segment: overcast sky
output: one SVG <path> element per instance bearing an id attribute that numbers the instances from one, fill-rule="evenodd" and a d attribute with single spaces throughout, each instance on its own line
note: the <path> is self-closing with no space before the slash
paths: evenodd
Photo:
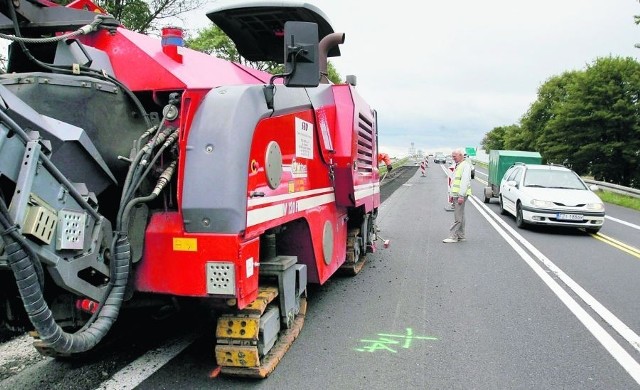
<path id="1" fill-rule="evenodd" d="M 375 2 L 368 0 L 307 0 L 325 12 L 336 31 L 346 33 L 345 43 L 340 46 L 342 57 L 330 59 L 342 77 L 351 74 L 357 75 L 359 93 L 378 111 L 381 149 L 395 156 L 407 155 L 412 142 L 416 148 L 428 151 L 449 150 L 456 147 L 479 146 L 484 135 L 493 128 L 517 123 L 536 97 L 537 88 L 550 77 L 567 71 L 584 69 L 598 57 L 617 56 L 638 58 L 640 51 L 633 45 L 640 42 L 640 27 L 634 24 L 633 16 L 640 13 L 640 3 L 636 0 L 512 0 L 402 1 Z M 205 15 L 212 7 L 209 1 L 199 16 L 189 16 L 189 27 L 211 25 Z"/>

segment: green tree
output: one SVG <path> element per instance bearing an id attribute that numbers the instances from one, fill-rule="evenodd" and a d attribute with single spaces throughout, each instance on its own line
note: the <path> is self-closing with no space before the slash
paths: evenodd
<path id="1" fill-rule="evenodd" d="M 546 158 L 559 160 L 564 158 L 573 164 L 573 168 L 580 174 L 591 174 L 598 180 L 608 181 L 627 186 L 640 186 L 640 63 L 633 58 L 607 57 L 597 59 L 582 72 L 568 85 L 565 99 L 557 104 L 552 111 L 553 117 L 547 122 L 557 144 L 543 151 Z M 562 142 L 562 146 L 557 145 Z"/>
<path id="2" fill-rule="evenodd" d="M 209 27 L 197 30 L 196 35 L 185 40 L 185 46 L 194 50 L 200 51 L 213 56 L 244 65 L 274 74 L 284 72 L 283 65 L 268 61 L 248 61 L 239 54 L 233 41 L 216 25 L 212 25 Z"/>
<path id="3" fill-rule="evenodd" d="M 550 127 L 550 122 L 556 115 L 557 106 L 563 104 L 567 98 L 568 94 L 567 89 L 573 82 L 580 72 L 574 71 L 570 71 L 550 78 L 543 84 L 539 87 L 536 100 L 521 119 L 521 123 L 522 133 L 520 137 L 522 141 L 522 150 L 531 150 L 538 151 L 551 162 L 563 162 L 571 153 L 569 144 L 561 135 L 555 134 L 552 127 Z"/>
<path id="4" fill-rule="evenodd" d="M 492 150 L 504 150 L 504 135 L 508 127 L 495 127 L 485 135 L 481 142 L 481 145 L 485 152 L 488 153 Z"/>
<path id="5" fill-rule="evenodd" d="M 94 0 L 94 3 L 106 10 L 116 19 L 120 21 L 127 29 L 142 33 L 153 33 L 159 30 L 156 22 L 172 18 L 180 18 L 182 14 L 200 8 L 204 2 L 203 0 Z M 66 5 L 73 0 L 54 0 L 57 4 Z"/>
<path id="6" fill-rule="evenodd" d="M 515 124 L 514 125 L 506 126 L 503 137 L 504 149 L 511 150 L 531 150 L 530 143 L 527 136 L 527 133 L 523 131 L 522 126 Z"/>
<path id="7" fill-rule="evenodd" d="M 232 40 L 216 25 L 197 30 L 195 37 L 190 37 L 185 40 L 185 45 L 190 48 L 196 50 L 230 61 L 238 63 L 274 74 L 280 74 L 284 72 L 284 66 L 271 61 L 248 61 L 239 54 Z M 328 77 L 333 83 L 340 83 L 340 75 L 330 61 L 327 65 Z"/>
<path id="8" fill-rule="evenodd" d="M 329 61 L 327 63 L 327 76 L 332 83 L 338 84 L 342 82 L 344 82 L 343 81 L 339 73 L 333 64 Z"/>

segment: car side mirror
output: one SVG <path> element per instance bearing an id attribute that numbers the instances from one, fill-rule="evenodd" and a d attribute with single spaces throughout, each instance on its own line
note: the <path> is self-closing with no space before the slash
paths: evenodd
<path id="1" fill-rule="evenodd" d="M 506 182 L 507 186 L 512 187 L 517 187 L 517 182 L 512 180 Z"/>
<path id="2" fill-rule="evenodd" d="M 318 87 L 320 80 L 319 47 L 318 24 L 307 22 L 287 21 L 284 26 L 284 53 L 285 75 L 284 84 L 290 87 Z"/>
<path id="3" fill-rule="evenodd" d="M 600 190 L 600 189 L 597 185 L 593 184 L 589 186 L 589 189 L 594 192 L 596 192 Z"/>

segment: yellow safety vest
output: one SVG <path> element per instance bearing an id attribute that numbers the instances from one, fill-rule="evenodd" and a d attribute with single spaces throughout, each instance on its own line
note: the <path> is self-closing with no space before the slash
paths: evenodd
<path id="1" fill-rule="evenodd" d="M 454 172 L 454 178 L 452 184 L 451 190 L 451 194 L 455 196 L 460 193 L 460 186 L 464 165 L 462 164 L 467 164 L 467 160 L 463 160 L 461 163 L 457 164 L 456 168 Z M 472 193 L 470 184 L 466 192 L 465 196 L 470 196 Z"/>

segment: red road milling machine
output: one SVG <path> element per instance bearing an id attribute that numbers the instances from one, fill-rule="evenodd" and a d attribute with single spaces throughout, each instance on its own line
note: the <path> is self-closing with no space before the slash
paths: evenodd
<path id="1" fill-rule="evenodd" d="M 217 319 L 212 356 L 222 375 L 263 378 L 270 375 L 303 326 L 307 300 L 307 283 L 320 285 L 339 272 L 356 275 L 363 266 L 366 254 L 375 251 L 377 213 L 380 202 L 380 183 L 377 162 L 377 114 L 356 91 L 355 82 L 331 83 L 326 77 L 328 57 L 338 56 L 345 36 L 334 31 L 323 12 L 310 4 L 275 2 L 235 4 L 211 11 L 207 16 L 233 40 L 240 54 L 249 61 L 273 61 L 284 64 L 285 73 L 274 75 L 185 48 L 180 29 L 165 27 L 161 38 L 134 33 L 89 0 L 77 0 L 64 7 L 46 0 L 0 0 L 0 34 L 10 41 L 6 71 L 0 78 L 0 325 L 12 330 L 30 330 L 36 349 L 47 356 L 68 357 L 85 353 L 98 346 L 125 308 L 188 303 L 207 308 L 208 320 Z"/>

